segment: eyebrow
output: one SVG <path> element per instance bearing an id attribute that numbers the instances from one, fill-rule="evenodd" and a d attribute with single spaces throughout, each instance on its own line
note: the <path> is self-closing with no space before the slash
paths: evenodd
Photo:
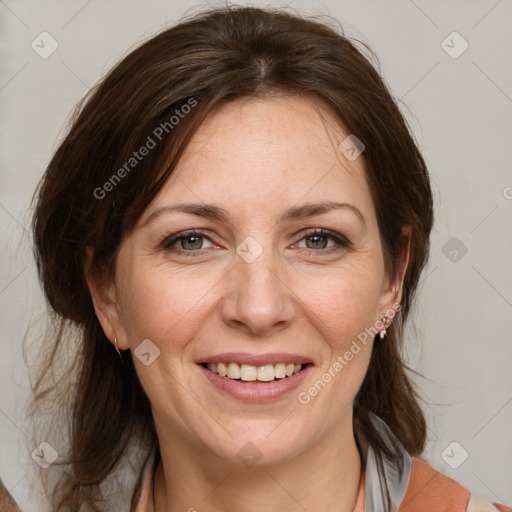
<path id="1" fill-rule="evenodd" d="M 213 204 L 197 203 L 176 203 L 178 204 L 167 205 L 156 208 L 139 227 L 142 228 L 146 226 L 155 219 L 165 213 L 179 212 L 191 214 L 208 219 L 222 222 L 228 224 L 231 222 L 231 216 L 228 211 L 223 208 Z M 344 209 L 351 211 L 356 215 L 365 228 L 367 227 L 365 218 L 359 209 L 355 206 L 351 204 L 331 201 L 327 201 L 319 203 L 308 203 L 298 206 L 294 206 L 282 213 L 278 220 L 278 223 L 288 222 L 294 220 L 304 219 L 329 212 L 333 210 Z"/>

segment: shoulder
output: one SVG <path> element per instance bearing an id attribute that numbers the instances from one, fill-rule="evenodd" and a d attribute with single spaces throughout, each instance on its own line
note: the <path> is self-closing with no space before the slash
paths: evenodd
<path id="1" fill-rule="evenodd" d="M 512 508 L 495 502 L 491 502 L 480 496 L 476 494 L 471 494 L 468 504 L 466 512 L 512 512 Z"/>
<path id="2" fill-rule="evenodd" d="M 416 457 L 411 457 L 412 468 L 408 485 L 400 510 L 406 512 L 410 512 L 430 510 L 440 512 L 512 512 L 509 507 L 488 501 L 481 497 L 472 493 L 460 484 L 437 470 L 424 461 Z"/>
<path id="3" fill-rule="evenodd" d="M 21 512 L 19 508 L 14 500 L 8 491 L 5 487 L 1 479 L 0 480 L 0 512 Z"/>

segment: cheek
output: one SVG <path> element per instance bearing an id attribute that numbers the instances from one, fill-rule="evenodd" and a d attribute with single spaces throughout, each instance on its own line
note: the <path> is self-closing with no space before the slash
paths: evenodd
<path id="1" fill-rule="evenodd" d="M 310 311 L 309 318 L 315 322 L 321 339 L 324 340 L 322 362 L 320 372 L 314 377 L 305 390 L 304 401 L 317 400 L 317 395 L 322 395 L 317 404 L 330 404 L 327 411 L 322 407 L 322 414 L 334 421 L 338 418 L 340 411 L 348 407 L 357 393 L 365 377 L 370 359 L 374 335 L 371 330 L 377 319 L 376 314 L 378 302 L 378 280 L 373 278 L 375 274 L 371 268 L 343 268 L 338 275 L 316 281 L 317 285 L 308 296 L 308 302 L 305 308 Z M 338 407 L 331 407 L 335 403 Z"/>
<path id="2" fill-rule="evenodd" d="M 370 278 L 373 274 L 370 269 L 358 271 L 351 269 L 352 271 L 341 272 L 337 275 L 330 275 L 314 281 L 315 286 L 308 286 L 307 302 L 306 309 L 311 310 L 319 320 L 319 327 L 325 339 L 330 340 L 331 347 L 338 352 L 345 350 L 345 346 L 367 328 L 375 324 L 378 301 L 378 292 L 377 279 Z"/>
<path id="3" fill-rule="evenodd" d="M 162 265 L 151 266 L 134 263 L 130 268 L 126 268 L 122 285 L 121 312 L 121 319 L 127 333 L 129 343 L 134 349 L 143 339 L 149 339 L 163 351 L 179 353 L 183 343 L 192 337 L 195 331 L 199 329 L 208 301 L 208 293 L 214 294 L 214 287 L 217 280 L 212 274 L 199 276 L 184 272 L 171 272 Z"/>

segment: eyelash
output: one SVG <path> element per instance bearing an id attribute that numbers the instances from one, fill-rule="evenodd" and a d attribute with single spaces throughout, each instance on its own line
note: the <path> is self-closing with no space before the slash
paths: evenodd
<path id="1" fill-rule="evenodd" d="M 209 237 L 204 232 L 193 230 L 178 233 L 164 238 L 160 244 L 160 247 L 165 250 L 183 255 L 187 257 L 195 257 L 203 255 L 208 249 L 200 249 L 185 251 L 187 250 L 172 248 L 171 246 L 176 242 L 193 236 L 198 237 L 206 238 L 211 241 Z M 320 235 L 321 237 L 333 240 L 336 244 L 336 245 L 328 249 L 319 250 L 303 248 L 301 249 L 321 255 L 327 255 L 338 251 L 342 249 L 346 249 L 351 247 L 350 243 L 345 237 L 323 229 L 314 228 L 303 235 L 299 242 L 306 238 Z"/>

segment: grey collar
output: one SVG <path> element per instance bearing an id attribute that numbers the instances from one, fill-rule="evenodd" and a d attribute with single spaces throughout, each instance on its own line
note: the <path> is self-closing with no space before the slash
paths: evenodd
<path id="1" fill-rule="evenodd" d="M 363 460 L 366 460 L 365 471 L 364 512 L 380 511 L 385 512 L 398 512 L 399 507 L 405 495 L 411 473 L 412 465 L 411 457 L 386 423 L 381 418 L 370 412 L 370 418 L 373 425 L 394 455 L 391 461 L 382 453 L 372 447 L 364 433 L 359 429 L 354 432 L 363 453 Z M 389 495 L 391 507 L 387 507 L 387 496 L 386 489 Z"/>

